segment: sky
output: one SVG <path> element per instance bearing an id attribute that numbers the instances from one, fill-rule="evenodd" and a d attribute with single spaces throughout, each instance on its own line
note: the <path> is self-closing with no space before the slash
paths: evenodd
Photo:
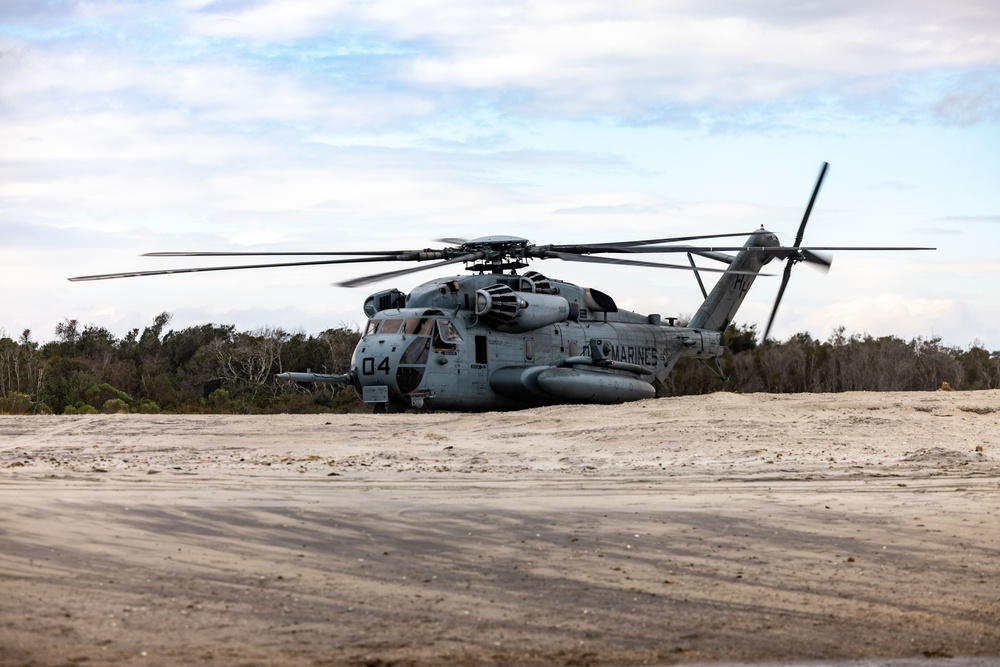
<path id="1" fill-rule="evenodd" d="M 771 333 L 778 340 L 803 332 L 826 341 L 839 326 L 856 335 L 940 338 L 947 346 L 1000 348 L 1000 6 L 993 0 L 698 1 L 546 2 L 237 0 L 0 0 L 0 335 L 52 341 L 56 325 L 69 318 L 123 335 L 169 311 L 171 329 L 212 323 L 313 333 L 362 323 L 366 295 L 395 286 L 403 291 L 456 270 L 431 270 L 351 290 L 333 284 L 403 264 L 265 269 L 70 283 L 69 276 L 220 263 L 139 256 L 154 251 L 364 251 L 439 247 L 436 238 L 514 235 L 538 244 L 595 242 L 769 229 L 791 244 L 822 162 L 831 164 L 802 245 L 930 246 L 930 252 L 836 252 L 829 273 L 796 265 Z M 695 313 L 702 297 L 690 272 L 545 261 L 530 267 L 550 277 L 600 289 L 630 310 L 682 317 Z M 735 320 L 763 330 L 780 282 L 759 278 Z"/>

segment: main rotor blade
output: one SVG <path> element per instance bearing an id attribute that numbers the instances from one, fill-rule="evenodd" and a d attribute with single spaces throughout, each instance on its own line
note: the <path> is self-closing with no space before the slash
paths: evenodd
<path id="1" fill-rule="evenodd" d="M 125 272 L 73 277 L 67 279 L 72 282 L 85 281 L 92 281 L 121 278 L 187 273 L 265 268 L 323 265 L 370 262 L 377 262 L 394 261 L 381 257 L 337 260 L 324 260 L 305 262 L 292 262 L 246 265 L 184 268 L 159 270 Z"/>
<path id="2" fill-rule="evenodd" d="M 757 232 L 734 233 L 690 236 L 680 237 L 612 242 L 587 244 L 559 245 L 547 246 L 557 252 L 589 253 L 594 252 L 615 252 L 611 250 L 605 250 L 605 248 L 618 247 L 629 247 L 665 243 L 676 243 L 703 239 L 745 237 Z"/>
<path id="3" fill-rule="evenodd" d="M 390 278 L 402 276 L 417 272 L 452 264 L 477 260 L 485 257 L 485 253 L 481 252 L 474 252 L 436 263 L 394 271 L 370 275 L 349 280 L 338 283 L 334 285 L 345 287 L 356 287 Z"/>
<path id="4" fill-rule="evenodd" d="M 805 247 L 790 248 L 805 251 L 921 251 L 936 250 L 936 247 L 866 247 L 856 246 L 828 247 L 811 246 Z"/>
<path id="5" fill-rule="evenodd" d="M 827 251 L 893 251 L 936 250 L 936 248 L 920 247 L 863 247 L 857 246 L 823 247 L 765 246 L 642 246 L 638 247 L 617 247 L 595 252 L 601 252 L 629 254 L 634 253 L 676 253 L 699 252 L 736 252 L 745 250 L 758 253 L 779 255 L 790 252 Z"/>
<path id="6" fill-rule="evenodd" d="M 239 252 L 158 252 L 144 253 L 140 256 L 153 257 L 214 257 L 237 256 L 380 256 L 399 255 L 411 252 L 421 252 L 409 250 L 397 250 L 395 251 L 365 251 L 305 252 L 255 252 L 251 251 Z"/>
<path id="7" fill-rule="evenodd" d="M 539 254 L 538 257 L 547 258 L 554 258 L 569 261 L 592 263 L 614 264 L 621 265 L 673 269 L 692 271 L 701 271 L 717 273 L 764 275 L 751 271 L 735 271 L 724 269 L 715 269 L 669 264 L 610 258 L 564 253 L 549 250 Z"/>

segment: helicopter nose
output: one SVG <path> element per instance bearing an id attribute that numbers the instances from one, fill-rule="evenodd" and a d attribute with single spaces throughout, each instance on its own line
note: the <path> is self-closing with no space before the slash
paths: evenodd
<path id="1" fill-rule="evenodd" d="M 395 396 L 402 397 L 416 390 L 423 379 L 430 345 L 430 338 L 426 336 L 400 336 L 390 335 L 376 339 L 359 350 L 360 359 L 356 359 L 355 366 L 360 369 L 359 380 L 362 387 L 371 386 L 386 386 Z"/>

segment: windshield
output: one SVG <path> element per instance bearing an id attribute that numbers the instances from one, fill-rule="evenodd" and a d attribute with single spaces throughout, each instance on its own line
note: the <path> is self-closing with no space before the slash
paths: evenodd
<path id="1" fill-rule="evenodd" d="M 370 319 L 367 324 L 364 336 L 376 334 L 390 334 L 399 333 L 419 335 L 430 335 L 435 334 L 435 341 L 445 344 L 452 345 L 462 342 L 462 337 L 451 320 L 447 319 L 436 319 L 429 317 L 393 319 Z"/>
<path id="2" fill-rule="evenodd" d="M 408 318 L 405 322 L 405 333 L 423 335 L 430 335 L 432 331 L 434 320 L 430 318 Z"/>

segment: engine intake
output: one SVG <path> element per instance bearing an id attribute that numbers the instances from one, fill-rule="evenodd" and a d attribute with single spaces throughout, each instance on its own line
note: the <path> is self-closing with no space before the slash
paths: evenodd
<path id="1" fill-rule="evenodd" d="M 570 313 L 569 302 L 564 298 L 559 296 L 516 291 L 506 285 L 499 283 L 476 292 L 476 314 L 486 323 L 495 329 L 512 332 L 522 332 L 565 321 Z"/>

